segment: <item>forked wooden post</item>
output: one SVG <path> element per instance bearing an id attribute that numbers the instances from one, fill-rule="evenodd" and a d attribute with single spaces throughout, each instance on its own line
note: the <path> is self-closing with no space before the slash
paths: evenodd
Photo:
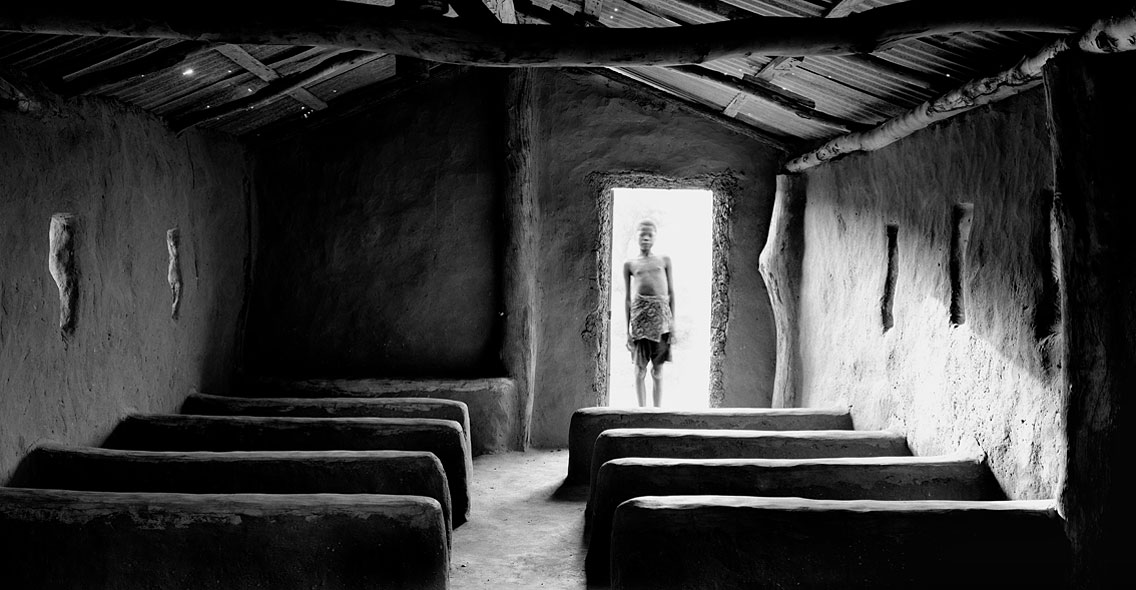
<path id="1" fill-rule="evenodd" d="M 799 305 L 804 249 L 804 217 L 806 202 L 806 178 L 802 175 L 778 175 L 775 200 L 766 244 L 759 257 L 759 270 L 765 282 L 773 312 L 776 331 L 776 364 L 772 403 L 774 409 L 797 406 L 801 379 L 799 343 Z"/>

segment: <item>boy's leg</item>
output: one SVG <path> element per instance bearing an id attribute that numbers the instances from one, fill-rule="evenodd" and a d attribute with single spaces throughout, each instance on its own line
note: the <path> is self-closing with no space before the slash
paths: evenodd
<path id="1" fill-rule="evenodd" d="M 636 393 L 639 407 L 644 407 L 646 403 L 645 378 L 647 370 L 646 364 L 640 364 L 637 359 L 635 366 L 635 379 Z"/>
<path id="2" fill-rule="evenodd" d="M 646 403 L 645 378 L 647 367 L 650 357 L 644 349 L 643 341 L 637 340 L 632 342 L 632 356 L 635 373 L 635 384 L 637 399 L 639 407 L 644 407 Z"/>
<path id="3" fill-rule="evenodd" d="M 662 379 L 663 369 L 662 364 L 654 361 L 652 361 L 651 372 L 653 383 L 653 401 L 655 407 L 661 407 L 662 395 Z"/>

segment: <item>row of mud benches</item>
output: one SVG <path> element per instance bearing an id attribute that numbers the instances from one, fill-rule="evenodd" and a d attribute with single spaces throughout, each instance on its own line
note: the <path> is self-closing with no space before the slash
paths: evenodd
<path id="1" fill-rule="evenodd" d="M 41 445 L 23 460 L 9 487 L 0 488 L 0 553 L 7 564 L 4 589 L 70 588 L 138 589 L 147 588 L 304 588 L 345 589 L 374 588 L 415 590 L 448 588 L 451 531 L 469 517 L 470 431 L 468 409 L 462 402 L 434 399 L 244 399 L 195 394 L 189 397 L 178 415 L 134 415 L 123 419 L 100 448 Z"/>
<path id="2" fill-rule="evenodd" d="M 1070 550 L 1054 500 L 1008 501 L 982 457 L 964 453 L 929 457 L 912 457 L 904 436 L 890 431 L 854 431 L 850 415 L 844 410 L 776 409 L 716 409 L 694 412 L 641 409 L 584 408 L 571 417 L 567 485 L 588 483 L 586 568 L 589 583 L 626 590 L 757 588 L 856 588 L 1067 587 Z"/>

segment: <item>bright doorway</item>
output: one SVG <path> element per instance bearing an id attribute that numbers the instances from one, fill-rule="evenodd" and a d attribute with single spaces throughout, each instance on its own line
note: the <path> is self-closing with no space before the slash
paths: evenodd
<path id="1" fill-rule="evenodd" d="M 638 221 L 647 218 L 656 222 L 658 230 L 653 253 L 671 257 L 675 307 L 675 330 L 673 334 L 672 361 L 663 365 L 663 408 L 696 409 L 709 407 L 710 390 L 712 265 L 713 255 L 713 195 L 710 190 L 680 189 L 614 188 L 612 194 L 611 278 L 609 376 L 609 406 L 614 407 L 636 407 L 635 372 L 630 352 L 626 349 L 627 325 L 624 303 L 626 290 L 622 273 L 624 261 L 639 255 L 636 228 Z M 646 380 L 648 404 L 653 394 L 649 371 Z"/>

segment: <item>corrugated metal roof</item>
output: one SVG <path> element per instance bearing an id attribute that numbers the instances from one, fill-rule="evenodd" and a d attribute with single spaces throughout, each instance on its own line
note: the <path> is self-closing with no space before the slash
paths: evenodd
<path id="1" fill-rule="evenodd" d="M 816 110 L 852 125 L 875 125 L 968 80 L 1000 71 L 1050 41 L 1054 36 L 1018 33 L 969 33 L 905 41 L 869 57 L 809 57 L 761 75 L 772 85 L 813 103 Z M 217 51 L 206 48 L 172 67 L 95 88 L 92 92 L 138 106 L 173 121 L 256 94 L 270 84 Z M 179 41 L 0 33 L 0 66 L 22 70 L 51 84 L 75 81 L 108 68 L 130 64 L 157 51 L 175 51 Z M 828 14 L 839 0 L 711 0 L 604 0 L 593 24 L 615 28 L 642 27 L 668 27 L 715 22 L 750 15 L 789 17 L 815 17 Z M 811 140 L 828 138 L 842 133 L 833 123 L 821 124 L 750 93 L 739 97 L 738 88 L 665 68 L 620 68 L 628 75 L 671 93 L 676 97 L 721 111 L 733 102 L 731 112 L 737 119 L 775 134 Z M 200 125 L 204 127 L 242 136 L 284 120 L 302 122 L 305 104 L 290 95 L 282 95 L 258 106 Z M 396 75 L 394 56 L 378 56 L 372 61 L 308 84 L 305 90 L 332 107 L 341 97 Z M 281 77 L 308 72 L 344 51 L 330 48 L 252 45 L 241 48 Z M 758 73 L 772 58 L 756 56 L 723 58 L 703 66 L 739 79 Z M 583 0 L 533 0 L 535 5 L 575 13 L 583 10 Z M 857 12 L 898 3 L 904 0 L 866 0 L 843 6 Z M 390 5 L 393 0 L 348 0 L 367 4 Z"/>

